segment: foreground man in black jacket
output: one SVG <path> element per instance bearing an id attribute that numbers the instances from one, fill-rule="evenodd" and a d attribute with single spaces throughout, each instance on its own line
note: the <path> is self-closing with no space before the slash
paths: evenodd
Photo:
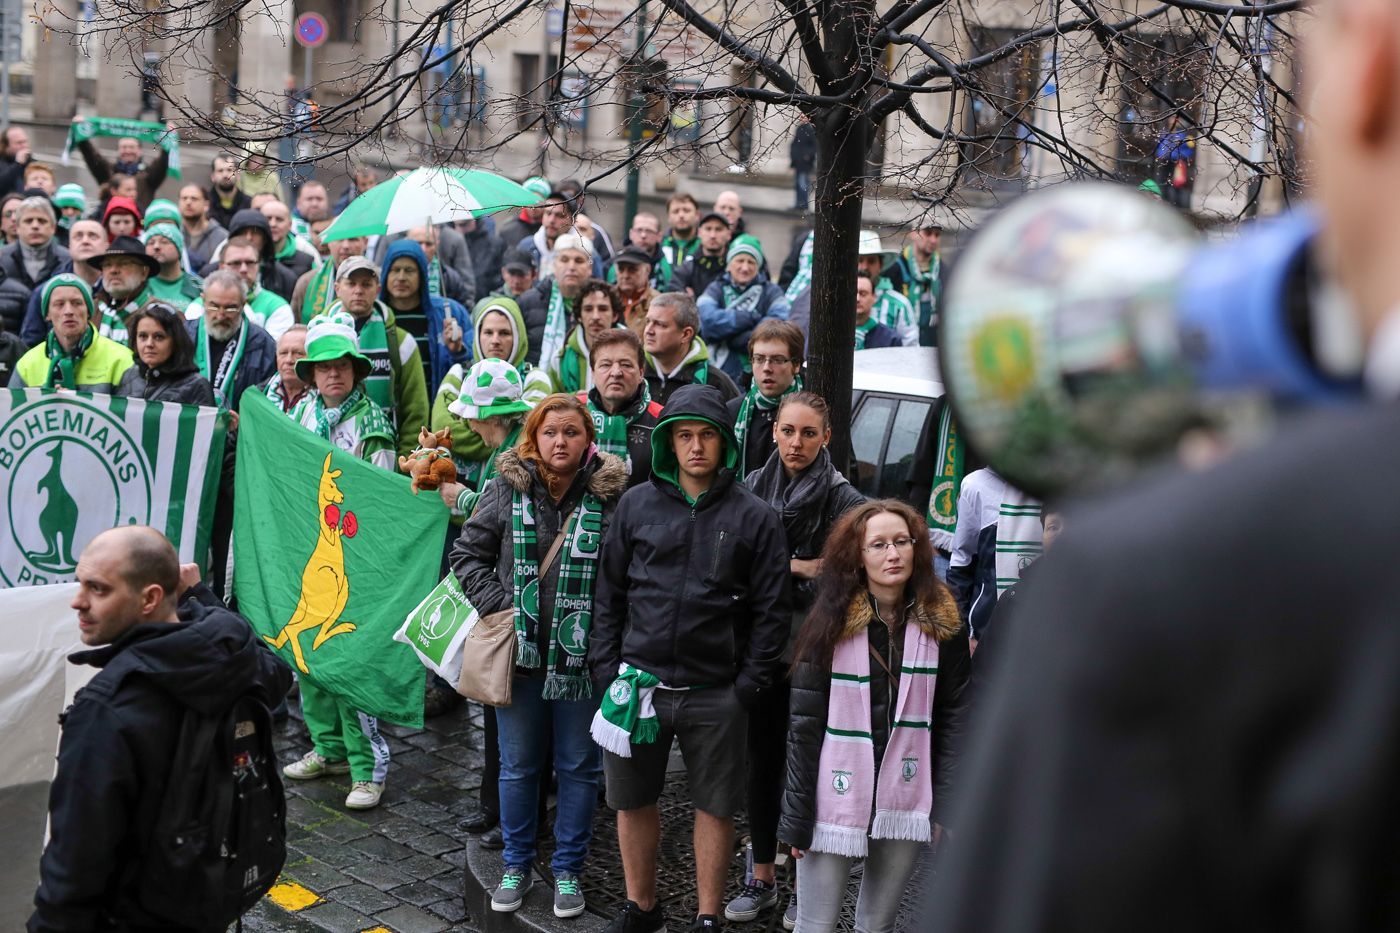
<path id="1" fill-rule="evenodd" d="M 1400 206 L 1393 180 L 1400 165 L 1400 5 L 1393 0 L 1319 0 L 1309 24 L 1308 80 L 1319 101 L 1307 135 L 1324 225 L 1318 258 L 1346 292 L 1352 308 L 1315 310 L 1355 315 L 1371 400 L 1284 427 L 1275 441 L 1206 473 L 1166 478 L 1072 516 L 1073 525 L 1028 583 L 989 697 L 964 762 L 957 837 L 926 904 L 927 930 L 985 933 L 1051 931 L 1363 931 L 1400 929 L 1400 576 L 1400 498 L 1395 493 L 1400 440 L 1400 238 L 1384 235 Z M 1328 547 L 1297 547 L 1293 539 L 1304 514 L 1309 538 Z"/>
<path id="2" fill-rule="evenodd" d="M 135 887 L 151 831 L 163 802 L 172 756 L 186 707 L 216 713 L 242 694 L 255 691 L 269 708 L 290 688 L 290 671 L 261 644 L 244 619 L 227 610 L 198 578 L 196 565 L 180 566 L 174 548 L 157 530 L 131 525 L 102 533 L 83 550 L 77 566 L 78 592 L 74 599 L 81 641 L 92 649 L 70 655 L 70 661 L 102 668 L 64 714 L 57 770 L 51 789 L 49 812 L 51 837 L 42 857 L 35 911 L 27 923 L 30 933 L 108 930 L 166 930 L 138 901 Z M 177 616 L 176 602 L 183 590 L 186 597 Z"/>
<path id="3" fill-rule="evenodd" d="M 733 478 L 738 449 L 721 391 L 708 385 L 687 385 L 673 393 L 652 433 L 652 478 L 624 494 L 610 526 L 597 587 L 589 656 L 598 695 L 623 704 L 638 685 L 619 675 L 623 663 L 661 682 L 651 693 L 658 731 L 648 742 L 633 731 L 627 757 L 604 751 L 607 803 L 617 811 L 628 902 L 607 929 L 611 933 L 650 933 L 665 926 L 665 916 L 656 901 L 656 860 L 660 829 L 658 803 L 673 737 L 678 736 L 696 808 L 694 837 L 699 908 L 692 930 L 718 930 L 724 884 L 733 849 L 733 815 L 744 805 L 746 712 L 773 681 L 785 647 L 789 622 L 788 553 L 783 528 L 774 510 Z"/>

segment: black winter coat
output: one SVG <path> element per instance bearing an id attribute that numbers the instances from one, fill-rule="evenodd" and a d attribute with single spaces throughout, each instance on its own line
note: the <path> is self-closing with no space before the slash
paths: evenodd
<path id="1" fill-rule="evenodd" d="M 504 240 L 486 229 L 482 220 L 478 220 L 476 229 L 462 234 L 472 261 L 476 282 L 475 295 L 482 297 L 492 294 L 503 285 L 501 267 L 506 246 Z"/>
<path id="2" fill-rule="evenodd" d="M 181 603 L 181 623 L 148 623 L 135 626 L 113 644 L 71 655 L 70 662 L 102 668 L 62 716 L 62 735 L 49 804 L 51 836 L 42 856 L 35 911 L 27 923 L 30 933 L 84 930 L 120 931 L 161 929 L 137 902 L 128 868 L 139 865 L 149 844 L 148 834 L 164 799 L 174 746 L 186 707 L 217 713 L 243 693 L 252 693 L 272 709 L 291 686 L 291 671 L 275 657 L 244 619 L 226 609 L 202 583 Z"/>
<path id="3" fill-rule="evenodd" d="M 520 295 L 516 300 L 525 323 L 529 347 L 524 361 L 536 366 L 541 366 L 540 358 L 553 279 L 549 276 Z M 576 322 L 571 312 L 566 322 L 565 333 L 569 333 Z M 546 368 L 551 361 L 545 361 Z"/>
<path id="4" fill-rule="evenodd" d="M 38 277 L 31 278 L 24 266 L 20 243 L 14 243 L 0 250 L 0 317 L 3 321 L 4 329 L 14 334 L 20 334 L 29 300 L 34 290 L 62 269 L 71 260 L 67 249 L 55 242 L 51 247 L 48 261 Z"/>
<path id="5" fill-rule="evenodd" d="M 652 481 L 633 487 L 621 498 L 607 539 L 597 589 L 589 659 L 595 682 L 611 682 L 623 661 L 656 675 L 665 684 L 676 687 L 732 684 L 747 708 L 778 678 L 790 620 L 787 545 L 779 518 L 769 506 L 733 478 L 734 441 L 720 393 L 709 385 L 679 388 L 665 408 L 652 437 Z M 676 482 L 678 465 L 670 446 L 668 421 L 703 419 L 723 428 L 727 463 L 708 490 L 692 505 Z"/>
<path id="6" fill-rule="evenodd" d="M 936 604 L 908 606 L 906 624 L 920 624 L 939 639 L 938 671 L 932 708 L 933 820 L 948 826 L 948 807 L 954 788 L 967 717 L 965 693 L 971 670 L 971 655 L 967 632 L 951 593 L 941 586 Z M 816 819 L 818 767 L 828 719 L 831 662 L 820 663 L 810 658 L 799 661 L 792 672 L 786 773 L 778 838 L 799 849 L 809 848 Z M 847 632 L 864 631 L 870 643 L 896 673 L 900 668 L 904 628 L 899 628 L 892 653 L 889 629 L 877 612 L 869 595 L 861 590 L 852 601 L 846 616 Z M 898 691 L 874 657 L 871 661 L 871 724 L 877 775 L 885 752 Z"/>
<path id="7" fill-rule="evenodd" d="M 542 561 L 586 490 L 600 497 L 603 503 L 602 532 L 604 538 L 619 496 L 625 489 L 626 476 L 623 461 L 612 455 L 599 453 L 584 466 L 560 502 L 554 502 L 534 463 L 522 459 L 515 447 L 499 452 L 496 462 L 498 475 L 487 484 L 471 517 L 467 519 L 448 559 L 451 569 L 474 608 L 483 615 L 512 607 L 514 548 L 512 532 L 512 492 L 529 492 L 536 522 L 536 562 Z M 558 554 L 538 585 L 539 638 L 540 658 L 547 658 L 549 632 L 563 553 Z M 534 674 L 542 678 L 546 672 L 542 667 Z"/>
<path id="8" fill-rule="evenodd" d="M 672 291 L 688 291 L 695 299 L 704 294 L 709 285 L 723 274 L 726 268 L 724 256 L 708 256 L 698 254 L 688 257 L 674 272 L 669 286 Z"/>
<path id="9" fill-rule="evenodd" d="M 241 396 L 245 390 L 267 380 L 277 370 L 276 353 L 276 341 L 260 326 L 249 323 L 247 335 L 248 345 L 245 349 L 237 371 L 234 375 L 230 409 L 237 412 Z M 192 340 L 198 341 L 198 319 L 185 322 Z M 211 362 L 211 375 L 217 371 L 217 362 Z"/>
<path id="10" fill-rule="evenodd" d="M 240 189 L 235 188 L 231 204 L 227 209 L 223 206 L 218 193 L 212 185 L 205 191 L 210 204 L 208 212 L 209 218 L 228 230 L 234 216 L 240 212 L 251 208 L 251 198 Z"/>
<path id="11" fill-rule="evenodd" d="M 159 370 L 151 370 L 138 359 L 124 374 L 113 395 L 120 397 L 133 397 L 151 401 L 166 401 L 192 405 L 213 406 L 217 403 L 209 382 L 194 368 L 172 373 Z"/>
<path id="12" fill-rule="evenodd" d="M 776 449 L 776 445 L 773 439 L 773 427 L 776 420 L 777 408 L 765 409 L 755 405 L 750 416 L 750 426 L 746 434 L 745 449 L 741 452 L 742 462 L 746 476 L 761 469 L 767 462 Z M 741 395 L 727 401 L 726 406 L 731 419 L 737 428 L 738 415 L 745 396 Z"/>

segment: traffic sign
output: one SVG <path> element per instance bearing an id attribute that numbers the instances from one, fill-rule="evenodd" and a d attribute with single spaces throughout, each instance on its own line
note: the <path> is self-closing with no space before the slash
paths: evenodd
<path id="1" fill-rule="evenodd" d="M 315 48 L 324 44 L 328 37 L 328 24 L 324 16 L 313 11 L 299 15 L 295 25 L 295 37 L 297 42 L 305 48 Z"/>

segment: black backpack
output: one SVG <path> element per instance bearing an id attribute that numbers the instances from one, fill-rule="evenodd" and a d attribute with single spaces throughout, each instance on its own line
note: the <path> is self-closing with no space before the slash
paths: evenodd
<path id="1" fill-rule="evenodd" d="M 137 896 L 143 910 L 172 924 L 197 929 L 226 928 L 257 903 L 275 883 L 286 859 L 286 803 L 273 741 L 271 714 L 265 705 L 250 694 L 238 697 L 224 713 L 213 717 L 188 708 L 183 717 L 162 805 L 139 876 Z"/>

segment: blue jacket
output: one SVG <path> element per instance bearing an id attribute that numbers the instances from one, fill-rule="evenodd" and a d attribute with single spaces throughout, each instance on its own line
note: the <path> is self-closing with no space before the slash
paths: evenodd
<path id="1" fill-rule="evenodd" d="M 743 359 L 747 354 L 749 338 L 757 324 L 768 317 L 787 321 L 791 309 L 783 290 L 773 283 L 760 271 L 756 281 L 761 284 L 763 290 L 754 310 L 750 312 L 737 312 L 725 307 L 724 286 L 734 286 L 728 272 L 723 273 L 709 285 L 697 301 L 701 325 L 701 336 L 711 348 L 712 358 L 723 356 L 720 367 L 736 381 L 742 376 L 744 369 Z M 727 347 L 728 352 L 723 354 L 714 351 Z"/>
<path id="2" fill-rule="evenodd" d="M 396 259 L 406 256 L 413 259 L 418 265 L 420 277 L 420 303 L 428 322 L 427 348 L 426 361 L 429 366 L 429 391 L 430 397 L 452 366 L 458 363 L 469 364 L 474 330 L 469 313 L 460 303 L 449 298 L 432 296 L 428 284 L 429 279 L 427 259 L 422 247 L 415 241 L 406 238 L 392 242 L 387 248 L 381 269 L 381 300 L 387 301 L 387 284 L 389 269 Z M 462 331 L 463 351 L 457 354 L 451 353 L 440 337 L 448 313 L 457 319 Z"/>

